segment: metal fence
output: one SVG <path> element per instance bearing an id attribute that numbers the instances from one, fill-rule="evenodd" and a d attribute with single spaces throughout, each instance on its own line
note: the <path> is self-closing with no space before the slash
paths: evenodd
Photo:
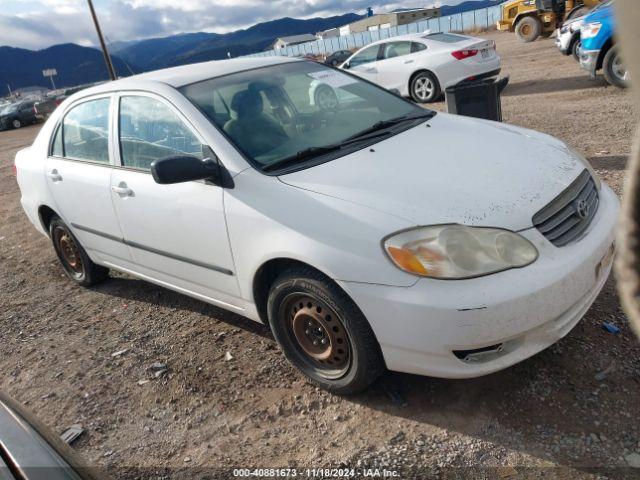
<path id="1" fill-rule="evenodd" d="M 328 38 L 275 50 L 271 50 L 247 55 L 249 57 L 284 56 L 302 56 L 306 54 L 323 54 L 345 49 L 358 48 L 378 40 L 408 34 L 422 32 L 428 30 L 432 33 L 452 31 L 462 31 L 493 26 L 501 17 L 501 5 L 490 7 L 461 13 L 383 29 L 356 33 L 344 36 Z"/>

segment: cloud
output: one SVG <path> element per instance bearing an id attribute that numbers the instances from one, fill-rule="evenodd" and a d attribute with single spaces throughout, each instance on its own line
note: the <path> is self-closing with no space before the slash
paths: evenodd
<path id="1" fill-rule="evenodd" d="M 245 28 L 254 24 L 283 17 L 307 18 L 317 16 L 327 16 L 351 12 L 364 13 L 366 7 L 371 6 L 377 11 L 384 11 L 405 5 L 396 1 L 355 0 L 345 4 L 344 0 L 110 0 L 96 4 L 103 31 L 111 42 L 164 36 L 180 33 L 202 31 L 222 33 L 241 28 Z M 45 48 L 53 44 L 70 42 L 86 45 L 96 45 L 97 40 L 86 2 L 82 0 L 38 0 L 39 7 L 17 15 L 0 15 L 0 44 L 33 49 Z"/>

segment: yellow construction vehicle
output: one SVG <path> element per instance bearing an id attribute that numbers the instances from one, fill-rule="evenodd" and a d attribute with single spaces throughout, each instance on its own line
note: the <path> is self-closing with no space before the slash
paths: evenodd
<path id="1" fill-rule="evenodd" d="M 583 15 L 591 8 L 599 4 L 602 0 L 512 0 L 502 5 L 502 18 L 497 23 L 498 30 L 515 32 L 522 41 L 529 42 L 536 40 L 540 36 L 550 36 L 565 20 Z"/>

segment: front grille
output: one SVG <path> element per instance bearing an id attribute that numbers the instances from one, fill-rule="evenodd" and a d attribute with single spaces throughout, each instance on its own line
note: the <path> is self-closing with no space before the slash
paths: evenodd
<path id="1" fill-rule="evenodd" d="M 558 247 L 564 246 L 580 238 L 586 230 L 595 216 L 599 203 L 598 191 L 594 181 L 588 171 L 584 170 L 576 180 L 550 203 L 534 215 L 532 220 L 535 227 L 553 244 Z"/>

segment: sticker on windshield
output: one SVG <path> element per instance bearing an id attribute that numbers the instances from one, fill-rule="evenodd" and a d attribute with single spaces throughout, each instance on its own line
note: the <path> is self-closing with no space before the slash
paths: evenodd
<path id="1" fill-rule="evenodd" d="M 309 76 L 315 79 L 332 87 L 337 88 L 352 84 L 357 83 L 357 80 L 349 76 L 336 71 L 330 70 L 322 70 L 324 71 L 319 71 L 308 73 Z"/>

